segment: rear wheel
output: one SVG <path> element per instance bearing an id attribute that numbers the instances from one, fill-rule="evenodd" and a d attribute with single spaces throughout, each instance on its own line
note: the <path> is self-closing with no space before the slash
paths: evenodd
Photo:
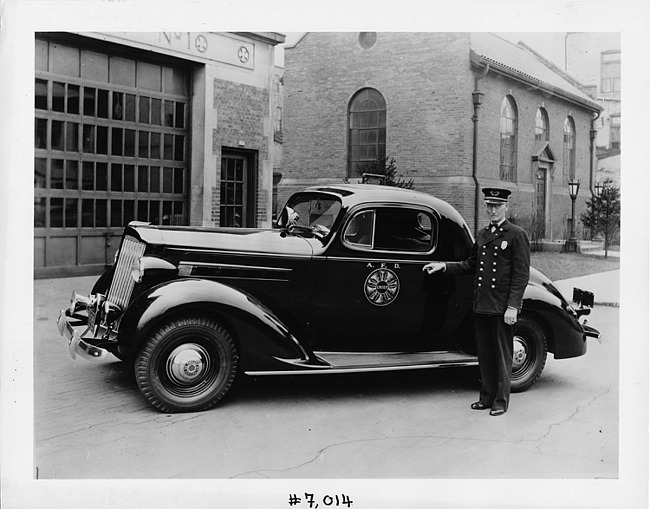
<path id="1" fill-rule="evenodd" d="M 521 315 L 515 326 L 514 338 L 513 363 L 511 378 L 511 392 L 522 392 L 533 386 L 540 376 L 545 366 L 547 354 L 547 347 L 546 338 L 543 330 L 539 324 L 532 319 Z"/>
<path id="2" fill-rule="evenodd" d="M 215 405 L 226 393 L 234 380 L 238 363 L 238 355 L 232 336 L 219 322 L 203 317 L 187 317 L 172 320 L 159 328 L 146 342 L 136 357 L 135 368 L 136 380 L 141 391 L 153 406 L 164 412 L 189 412 L 205 410 Z"/>

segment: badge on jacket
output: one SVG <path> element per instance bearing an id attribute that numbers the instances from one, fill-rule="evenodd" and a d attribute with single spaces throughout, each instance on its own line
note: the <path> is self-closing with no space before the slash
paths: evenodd
<path id="1" fill-rule="evenodd" d="M 505 239 L 501 244 L 501 249 L 504 250 L 505 250 L 508 245 L 508 243 Z"/>

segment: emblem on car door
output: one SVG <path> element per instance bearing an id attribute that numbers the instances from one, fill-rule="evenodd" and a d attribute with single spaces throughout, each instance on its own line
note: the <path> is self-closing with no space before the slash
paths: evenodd
<path id="1" fill-rule="evenodd" d="M 365 294 L 369 302 L 377 306 L 383 306 L 388 305 L 394 301 L 398 294 L 400 289 L 400 284 L 398 276 L 391 270 L 384 268 L 379 268 L 369 274 L 365 282 Z"/>

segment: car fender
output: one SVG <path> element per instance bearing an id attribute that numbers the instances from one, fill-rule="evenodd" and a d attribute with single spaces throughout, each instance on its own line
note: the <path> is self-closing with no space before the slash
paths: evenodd
<path id="1" fill-rule="evenodd" d="M 125 311 L 119 326 L 118 351 L 125 356 L 134 356 L 146 339 L 159 325 L 177 315 L 202 314 L 216 318 L 225 325 L 234 336 L 240 351 L 240 363 L 245 370 L 251 365 L 256 369 L 277 359 L 307 360 L 308 354 L 288 328 L 269 308 L 248 293 L 216 281 L 196 278 L 187 278 L 168 281 L 148 289 L 137 297 Z M 262 358 L 253 352 L 265 352 Z M 249 348 L 254 344 L 255 349 Z"/>
<path id="2" fill-rule="evenodd" d="M 548 350 L 558 359 L 576 357 L 582 355 L 586 352 L 586 342 L 582 326 L 568 304 L 544 287 L 534 284 L 529 284 L 525 291 L 522 312 L 527 313 L 537 320 L 543 328 L 547 338 Z"/>

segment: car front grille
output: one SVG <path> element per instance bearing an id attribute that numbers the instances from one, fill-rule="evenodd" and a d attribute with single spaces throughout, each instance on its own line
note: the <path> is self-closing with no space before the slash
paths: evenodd
<path id="1" fill-rule="evenodd" d="M 112 282 L 107 297 L 109 301 L 117 305 L 122 309 L 125 309 L 130 300 L 133 289 L 135 285 L 135 281 L 131 276 L 131 270 L 134 263 L 144 254 L 145 248 L 145 244 L 130 236 L 125 236 L 121 245 Z"/>

